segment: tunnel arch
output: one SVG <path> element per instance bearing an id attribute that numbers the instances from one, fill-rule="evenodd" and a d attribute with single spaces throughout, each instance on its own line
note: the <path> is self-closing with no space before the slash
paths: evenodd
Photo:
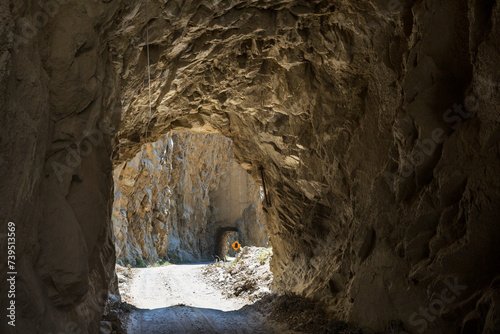
<path id="1" fill-rule="evenodd" d="M 217 256 L 221 259 L 225 259 L 227 254 L 227 244 L 228 238 L 231 232 L 238 232 L 238 235 L 240 235 L 238 228 L 226 226 L 227 227 L 222 227 L 218 228 L 215 237 L 215 245 L 214 252 L 215 256 Z"/>
<path id="2" fill-rule="evenodd" d="M 147 96 L 144 73 L 136 72 L 124 61 L 123 71 L 131 74 L 121 82 L 123 110 L 117 144 L 114 148 L 116 162 L 140 147 L 144 132 L 153 140 L 169 131 L 219 132 L 233 141 L 236 160 L 248 171 L 260 186 L 264 177 L 272 204 L 267 208 L 267 223 L 274 252 L 271 267 L 275 277 L 274 288 L 278 291 L 302 294 L 336 307 L 340 301 L 339 316 L 380 329 L 407 305 L 394 306 L 400 295 L 410 294 L 414 307 L 427 303 L 418 289 L 401 282 L 383 307 L 367 307 L 374 293 L 378 300 L 387 300 L 385 292 L 380 286 L 387 280 L 405 282 L 410 272 L 421 270 L 416 264 L 425 257 L 411 241 L 386 245 L 377 239 L 387 235 L 386 230 L 394 230 L 391 235 L 397 240 L 413 240 L 422 221 L 436 225 L 439 219 L 428 212 L 436 209 L 413 202 L 408 209 L 402 199 L 419 192 L 409 185 L 414 179 L 406 179 L 399 184 L 387 186 L 386 173 L 398 171 L 400 162 L 394 152 L 399 150 L 399 133 L 412 133 L 406 124 L 414 124 L 411 115 L 395 116 L 404 100 L 391 83 L 374 84 L 372 78 L 393 77 L 397 71 L 390 66 L 379 66 L 378 52 L 364 44 L 375 37 L 353 34 L 349 40 L 338 40 L 346 48 L 344 53 L 324 40 L 323 24 L 317 21 L 307 35 L 316 36 L 309 40 L 297 28 L 302 22 L 301 15 L 295 15 L 294 8 L 272 8 L 272 14 L 243 6 L 240 10 L 249 16 L 244 23 L 231 20 L 231 11 L 225 11 L 216 16 L 205 15 L 192 27 L 182 26 L 183 36 L 171 41 L 160 27 L 151 26 L 150 39 L 162 54 L 153 66 L 153 115 L 149 123 L 143 115 L 147 115 Z M 134 29 L 128 30 L 124 39 L 116 41 L 117 50 L 130 52 L 129 59 L 136 59 L 144 50 L 143 43 L 133 37 L 143 35 L 144 25 L 136 18 Z M 462 79 L 449 95 L 429 103 L 428 119 L 440 113 L 431 105 L 447 98 L 451 103 L 462 98 L 464 87 L 470 84 L 469 69 L 456 67 L 453 74 Z M 399 268 L 396 272 L 374 281 L 366 278 L 374 272 L 382 271 L 380 261 L 386 261 Z M 219 33 L 207 28 L 222 20 L 234 22 L 237 28 Z M 394 39 L 394 31 L 388 26 L 376 30 L 379 41 Z M 311 40 L 328 54 L 328 59 L 320 61 Z M 286 43 L 280 46 L 279 30 L 291 32 Z M 417 128 L 432 131 L 434 124 L 419 120 Z M 261 23 L 274 20 L 266 34 L 260 34 Z M 467 35 L 447 40 L 460 49 L 459 39 L 468 40 Z M 399 214 L 407 210 L 416 213 L 414 221 Z M 331 29 L 334 36 L 350 26 L 337 22 L 342 27 Z M 447 76 L 434 72 L 440 83 L 447 86 Z M 380 120 L 375 135 L 368 119 Z M 481 245 L 475 242 L 470 248 L 482 254 Z M 427 269 L 436 273 L 443 269 L 430 264 Z M 342 304 L 345 300 L 354 300 L 352 291 L 356 291 L 356 303 Z M 471 64 L 465 52 L 456 56 Z M 374 321 L 366 319 L 367 309 L 374 315 Z M 494 276 L 490 272 L 482 284 L 487 284 Z M 128 48 L 129 41 L 135 41 L 135 51 Z M 441 284 L 437 273 L 433 278 L 435 284 Z M 417 67 L 411 75 L 423 75 Z M 371 151 L 369 160 L 364 158 L 365 151 Z M 300 9 L 311 14 L 318 9 Z M 425 35 L 428 43 L 436 37 Z M 198 33 L 206 27 L 211 33 Z M 360 46 L 362 50 L 351 48 L 352 44 Z M 336 16 L 324 8 L 326 15 Z M 342 15 L 352 10 L 344 8 Z M 364 252 L 367 244 L 371 252 Z M 191 8 L 195 15 L 197 5 Z M 396 221 L 384 217 L 397 217 Z"/>
<path id="3" fill-rule="evenodd" d="M 215 252 L 217 228 L 228 226 L 238 227 L 246 245 L 265 247 L 269 244 L 265 226 L 265 215 L 262 210 L 262 201 L 259 187 L 245 170 L 235 161 L 231 141 L 220 134 L 202 134 L 186 131 L 181 133 L 170 133 L 151 144 L 145 144 L 133 160 L 119 165 L 114 170 L 115 200 L 113 204 L 112 220 L 116 238 L 115 245 L 117 257 L 121 265 L 135 263 L 138 256 L 148 263 L 167 258 L 180 262 L 185 261 L 203 261 L 212 260 L 219 252 Z M 138 200 L 143 200 L 144 204 L 138 207 Z M 148 207 L 145 211 L 142 206 Z"/>
<path id="4" fill-rule="evenodd" d="M 326 302 L 341 318 L 380 330 L 396 318 L 408 326 L 408 314 L 429 303 L 427 292 L 442 288 L 444 278 L 452 276 L 468 289 L 463 299 L 476 295 L 487 305 L 500 260 L 498 218 L 499 187 L 495 172 L 498 166 L 497 129 L 491 125 L 500 100 L 497 91 L 480 89 L 500 60 L 493 47 L 498 30 L 498 7 L 473 6 L 470 0 L 454 6 L 451 2 L 410 3 L 391 12 L 369 0 L 332 6 L 330 1 L 245 2 L 187 0 L 182 7 L 175 2 L 151 0 L 151 20 L 145 23 L 143 4 L 115 1 L 66 3 L 28 38 L 21 37 L 27 29 L 17 23 L 43 12 L 35 2 L 0 6 L 8 24 L 0 28 L 6 37 L 0 81 L 7 103 L 1 103 L 2 145 L 13 145 L 2 157 L 2 218 L 17 222 L 22 275 L 31 283 L 20 286 L 19 309 L 33 310 L 28 314 L 19 313 L 24 332 L 58 332 L 74 321 L 86 332 L 97 332 L 104 299 L 98 291 L 108 288 L 113 280 L 114 258 L 109 214 L 112 197 L 112 165 L 131 158 L 145 141 L 155 140 L 170 130 L 216 131 L 233 140 L 237 159 L 259 183 L 258 166 L 262 166 L 272 201 L 267 220 L 274 252 L 272 264 L 276 290 L 293 292 Z M 408 157 L 444 125 L 449 133 L 444 143 L 436 144 L 434 154 L 407 173 Z M 480 105 L 458 129 L 448 127 L 442 116 L 451 105 L 466 108 L 471 99 Z M 153 115 L 148 119 L 145 59 L 146 24 L 155 55 L 152 70 Z M 471 303 L 435 322 L 458 330 L 460 317 L 473 319 L 475 308 Z M 111 124 L 115 130 L 90 138 L 99 123 Z M 426 27 L 447 25 L 439 35 Z M 65 172 L 60 179 L 54 163 Z M 376 29 L 365 28 L 375 20 Z"/>

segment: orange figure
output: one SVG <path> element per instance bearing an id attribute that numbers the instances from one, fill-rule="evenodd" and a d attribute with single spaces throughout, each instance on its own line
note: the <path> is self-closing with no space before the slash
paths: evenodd
<path id="1" fill-rule="evenodd" d="M 238 242 L 239 241 L 235 241 L 232 245 L 232 246 L 234 250 L 238 250 L 241 246 Z"/>

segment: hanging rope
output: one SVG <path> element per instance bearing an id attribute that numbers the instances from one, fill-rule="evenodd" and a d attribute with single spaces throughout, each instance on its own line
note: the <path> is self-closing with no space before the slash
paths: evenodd
<path id="1" fill-rule="evenodd" d="M 148 129 L 150 124 L 152 112 L 151 91 L 151 81 L 150 62 L 149 41 L 148 17 L 148 0 L 146 0 L 146 19 L 147 47 L 147 64 L 148 74 L 148 78 L 149 106 L 149 110 L 148 119 L 145 131 L 145 137 L 147 143 L 148 133 Z"/>

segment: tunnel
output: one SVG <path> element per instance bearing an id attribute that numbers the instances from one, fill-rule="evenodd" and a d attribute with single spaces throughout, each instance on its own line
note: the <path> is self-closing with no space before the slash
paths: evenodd
<path id="1" fill-rule="evenodd" d="M 4 313 L 14 300 L 16 327 L 2 320 L 1 333 L 60 333 L 76 326 L 83 333 L 97 333 L 115 277 L 116 258 L 112 224 L 113 168 L 133 158 L 144 144 L 153 142 L 170 133 L 220 134 L 232 140 L 235 159 L 259 186 L 266 186 L 266 226 L 273 249 L 272 266 L 275 293 L 298 295 L 325 306 L 331 317 L 380 333 L 396 326 L 408 332 L 498 332 L 500 263 L 500 180 L 497 173 L 500 161 L 499 74 L 500 7 L 497 1 L 380 1 L 366 0 L 262 1 L 148 0 L 148 20 L 144 1 L 51 1 L 0 1 L 0 164 L 1 270 L 2 291 L 9 291 L 8 278 L 16 276 L 16 297 L 0 296 Z M 8 233 L 15 233 L 15 274 L 8 274 Z M 457 294 L 440 297 L 445 288 Z"/>
<path id="2" fill-rule="evenodd" d="M 225 259 L 227 255 L 228 251 L 227 246 L 228 238 L 232 231 L 233 232 L 239 232 L 237 228 L 235 227 L 223 227 L 218 229 L 216 235 L 215 240 L 215 247 L 214 254 L 220 258 L 221 259 Z"/>
<path id="3" fill-rule="evenodd" d="M 169 133 L 152 143 L 145 144 L 132 160 L 124 162 L 115 167 L 113 172 L 114 194 L 112 217 L 115 251 L 117 263 L 123 266 L 134 265 L 138 260 L 148 264 L 167 261 L 174 263 L 213 261 L 215 255 L 220 254 L 215 250 L 218 229 L 230 226 L 240 231 L 238 240 L 248 246 L 263 247 L 269 245 L 259 187 L 248 173 L 234 159 L 231 140 L 219 134 L 200 134 L 186 131 L 179 133 Z"/>

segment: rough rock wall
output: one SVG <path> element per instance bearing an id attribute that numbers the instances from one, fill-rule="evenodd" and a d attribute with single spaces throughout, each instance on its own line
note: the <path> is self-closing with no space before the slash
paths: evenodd
<path id="1" fill-rule="evenodd" d="M 218 131 L 233 140 L 236 159 L 260 181 L 259 166 L 263 166 L 270 202 L 266 219 L 274 252 L 272 265 L 277 289 L 294 291 L 327 302 L 336 316 L 376 330 L 400 323 L 409 331 L 452 332 L 463 328 L 469 332 L 498 328 L 499 223 L 500 181 L 497 174 L 499 162 L 499 33 L 499 4 L 489 0 L 431 1 L 339 0 L 219 1 L 150 1 L 149 28 L 151 43 L 153 115 L 148 116 L 144 2 L 74 0 L 63 6 L 29 38 L 20 39 L 11 35 L 30 36 L 22 17 L 32 23 L 40 9 L 38 2 L 1 0 L 0 88 L 1 94 L 1 229 L 5 232 L 7 220 L 18 222 L 18 317 L 20 333 L 60 331 L 72 321 L 92 333 L 97 326 L 95 313 L 85 309 L 99 303 L 97 289 L 107 283 L 114 257 L 110 239 L 111 172 L 108 135 L 86 157 L 60 183 L 50 161 L 64 162 L 69 148 L 83 150 L 84 129 L 95 129 L 97 122 L 121 115 L 119 130 L 113 141 L 115 166 L 133 158 L 145 141 L 146 129 L 151 142 L 173 129 L 189 128 L 195 131 Z M 437 314 L 421 315 L 432 306 Z"/>
<path id="2" fill-rule="evenodd" d="M 97 333 L 110 281 L 114 275 L 114 251 L 110 221 L 112 197 L 112 151 L 111 142 L 113 113 L 120 110 L 120 100 L 116 93 L 119 86 L 119 77 L 111 65 L 110 57 L 103 33 L 106 29 L 107 15 L 113 15 L 103 4 L 80 1 L 64 6 L 52 0 L 50 8 L 43 9 L 36 1 L 1 1 L 0 6 L 1 45 L 0 50 L 0 153 L 0 222 L 1 244 L 0 275 L 2 287 L 0 333 L 56 333 L 65 332 Z M 15 271 L 17 271 L 15 299 L 7 299 L 6 234 L 8 220 L 16 223 L 16 252 Z M 16 301 L 15 327 L 7 325 L 5 311 L 10 300 Z"/>
<path id="3" fill-rule="evenodd" d="M 267 245 L 267 236 L 264 229 L 264 221 L 259 188 L 244 169 L 234 161 L 231 141 L 218 134 L 203 135 L 186 133 L 168 135 L 156 142 L 144 146 L 134 159 L 115 168 L 115 201 L 113 207 L 113 219 L 117 259 L 126 264 L 134 264 L 137 258 L 142 259 L 149 263 L 155 262 L 161 259 L 174 262 L 213 259 L 217 228 L 234 227 L 238 229 L 245 245 L 263 246 Z"/>
<path id="4" fill-rule="evenodd" d="M 117 162 L 131 155 L 137 148 L 131 145 L 147 127 L 152 138 L 174 128 L 190 128 L 200 131 L 219 131 L 234 141 L 236 158 L 258 181 L 263 166 L 271 203 L 267 218 L 274 255 L 272 265 L 277 290 L 294 292 L 327 302 L 336 317 L 379 330 L 400 325 L 408 331 L 448 332 L 476 326 L 492 327 L 496 292 L 486 292 L 498 276 L 500 226 L 495 222 L 499 212 L 499 178 L 495 176 L 499 161 L 498 70 L 499 7 L 495 1 L 334 1 L 152 2 L 149 28 L 152 50 L 153 110 L 150 123 L 144 106 L 147 100 L 143 70 L 145 50 L 143 40 L 128 44 L 132 36 L 144 36 L 140 4 L 130 8 L 125 26 L 135 26 L 110 42 L 125 71 L 122 99 L 124 108 L 117 149 Z M 456 293 L 439 298 L 445 288 Z M 427 316 L 421 312 L 431 306 L 435 312 Z"/>

